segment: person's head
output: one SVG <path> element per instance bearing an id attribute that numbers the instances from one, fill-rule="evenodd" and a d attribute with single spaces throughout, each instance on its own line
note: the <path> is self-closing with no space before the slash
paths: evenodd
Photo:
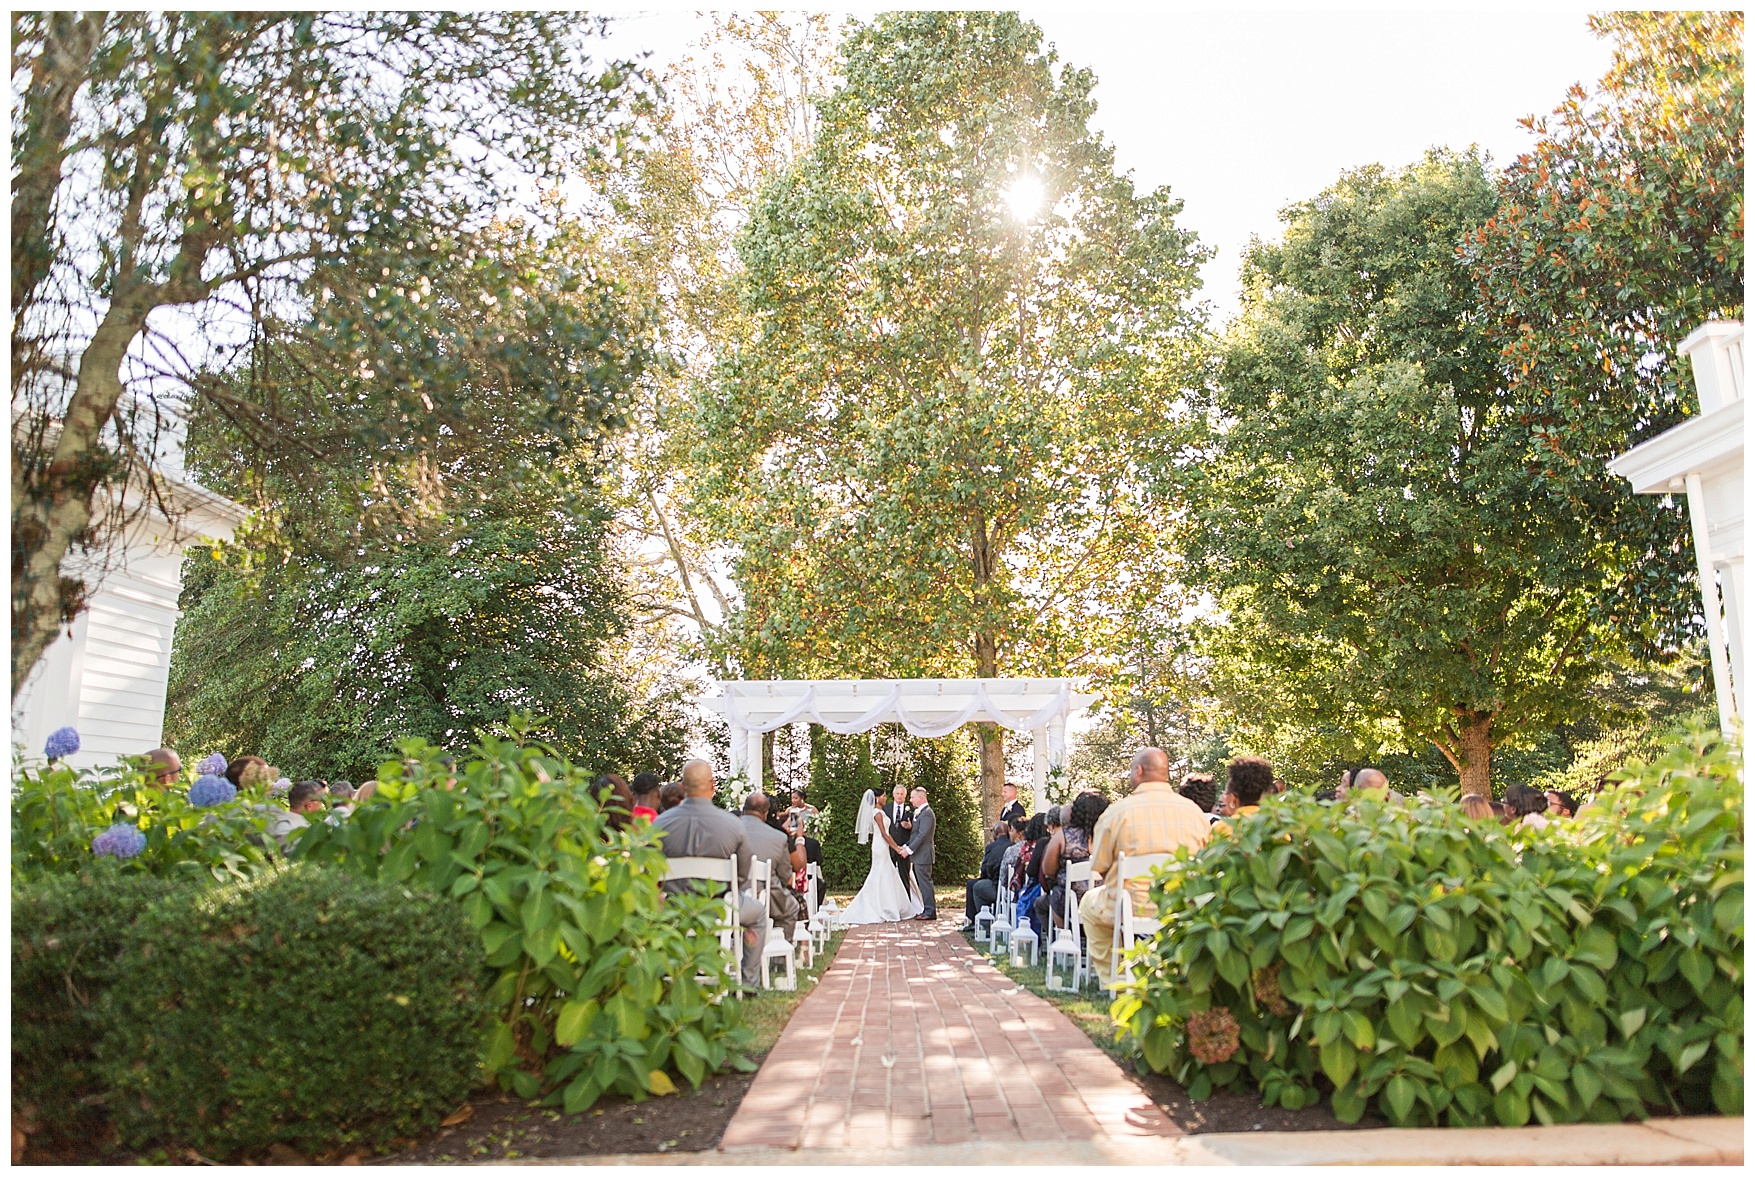
<path id="1" fill-rule="evenodd" d="M 439 783 L 444 789 L 454 789 L 456 785 L 456 760 L 454 756 L 446 755 L 441 757 L 439 761 L 441 772 Z M 621 787 L 624 792 L 627 786 L 622 781 Z M 621 777 L 615 776 L 616 781 L 621 781 Z"/>
<path id="2" fill-rule="evenodd" d="M 604 816 L 611 828 L 619 830 L 626 828 L 633 818 L 632 810 L 634 802 L 632 792 L 625 779 L 618 774 L 612 772 L 599 775 L 593 782 L 593 788 L 599 798 Z"/>
<path id="3" fill-rule="evenodd" d="M 743 812 L 765 821 L 769 810 L 769 800 L 767 796 L 759 792 L 753 792 L 745 798 L 743 805 Z"/>
<path id="4" fill-rule="evenodd" d="M 905 804 L 908 796 L 908 788 L 905 784 L 898 783 L 893 787 L 891 796 L 894 803 L 898 805 Z"/>
<path id="5" fill-rule="evenodd" d="M 1026 825 L 1025 840 L 1032 842 L 1036 842 L 1047 836 L 1046 814 L 1038 812 L 1030 817 Z"/>
<path id="6" fill-rule="evenodd" d="M 330 796 L 341 802 L 351 801 L 355 796 L 356 790 L 352 783 L 344 780 L 338 780 L 329 784 L 327 790 Z"/>
<path id="7" fill-rule="evenodd" d="M 1049 831 L 1060 830 L 1063 825 L 1062 806 L 1051 806 L 1046 812 L 1046 825 Z"/>
<path id="8" fill-rule="evenodd" d="M 686 795 L 681 782 L 666 782 L 660 786 L 658 808 L 660 812 L 673 808 L 681 803 Z"/>
<path id="9" fill-rule="evenodd" d="M 288 792 L 288 807 L 291 812 L 301 814 L 320 812 L 324 807 L 324 796 L 326 791 L 321 782 L 314 780 L 305 780 L 292 785 Z"/>
<path id="10" fill-rule="evenodd" d="M 1469 794 L 1461 798 L 1461 810 L 1469 819 L 1480 820 L 1492 819 L 1497 816 L 1489 799 L 1479 794 Z"/>
<path id="11" fill-rule="evenodd" d="M 910 795 L 911 803 L 916 808 L 926 807 L 928 803 L 928 795 L 926 789 L 921 786 L 915 786 L 912 790 Z"/>
<path id="12" fill-rule="evenodd" d="M 264 783 L 274 778 L 267 775 L 268 765 L 263 758 L 251 755 L 244 755 L 229 761 L 224 774 L 225 778 L 236 787 L 241 788 L 260 783 Z"/>
<path id="13" fill-rule="evenodd" d="M 1545 793 L 1527 785 L 1513 787 L 1507 790 L 1506 800 L 1511 804 L 1514 816 L 1519 818 L 1532 814 L 1544 813 L 1548 807 L 1548 799 Z"/>
<path id="14" fill-rule="evenodd" d="M 717 790 L 711 763 L 706 760 L 697 758 L 689 761 L 682 770 L 681 783 L 686 798 L 711 798 Z"/>
<path id="15" fill-rule="evenodd" d="M 1313 799 L 1322 803 L 1330 803 L 1337 800 L 1337 790 L 1333 788 L 1324 788 L 1316 791 L 1313 795 Z"/>
<path id="16" fill-rule="evenodd" d="M 1009 823 L 1005 821 L 997 821 L 990 832 L 990 842 L 1008 838 L 1009 836 Z"/>
<path id="17" fill-rule="evenodd" d="M 657 809 L 657 797 L 662 781 L 658 774 L 648 771 L 644 771 L 635 775 L 630 785 L 631 791 L 636 803 L 647 808 Z"/>
<path id="18" fill-rule="evenodd" d="M 1259 757 L 1245 756 L 1235 758 L 1226 767 L 1226 793 L 1239 807 L 1258 806 L 1264 794 L 1273 791 L 1273 771 L 1269 762 Z"/>
<path id="19" fill-rule="evenodd" d="M 1026 836 L 1028 825 L 1028 820 L 1020 816 L 1015 816 L 1009 820 L 1009 831 L 1013 842 L 1022 842 Z"/>
<path id="20" fill-rule="evenodd" d="M 1005 781 L 1002 785 L 1002 800 L 1004 804 L 1008 805 L 1016 800 L 1018 795 L 1018 788 L 1016 784 L 1010 781 Z"/>
<path id="21" fill-rule="evenodd" d="M 1204 773 L 1191 773 L 1184 776 L 1178 791 L 1205 812 L 1211 811 L 1217 798 L 1215 784 L 1211 775 Z"/>
<path id="22" fill-rule="evenodd" d="M 804 807 L 807 803 L 806 793 L 800 789 L 795 788 L 790 790 L 790 802 L 793 807 Z"/>
<path id="23" fill-rule="evenodd" d="M 1386 798 L 1389 787 L 1389 783 L 1385 774 L 1375 768 L 1365 767 L 1354 773 L 1350 788 L 1350 793 L 1370 793 L 1381 799 Z"/>
<path id="24" fill-rule="evenodd" d="M 1575 811 L 1575 806 L 1564 794 L 1557 790 L 1547 790 L 1544 794 L 1548 802 L 1548 812 L 1560 817 L 1572 817 Z"/>
<path id="25" fill-rule="evenodd" d="M 1135 755 L 1130 766 L 1130 782 L 1134 787 L 1147 782 L 1168 782 L 1169 762 L 1167 755 L 1161 748 L 1147 747 L 1139 750 Z"/>
<path id="26" fill-rule="evenodd" d="M 1065 823 L 1068 827 L 1080 829 L 1088 835 L 1093 832 L 1098 820 L 1110 803 L 1100 792 L 1087 791 L 1079 794 L 1072 802 Z"/>
<path id="27" fill-rule="evenodd" d="M 181 761 L 177 753 L 167 748 L 156 748 L 145 754 L 143 758 L 149 783 L 159 788 L 169 788 L 174 784 L 181 771 Z"/>
<path id="28" fill-rule="evenodd" d="M 1577 816 L 1583 801 L 1576 793 L 1564 791 L 1558 793 L 1564 814 L 1569 817 Z"/>

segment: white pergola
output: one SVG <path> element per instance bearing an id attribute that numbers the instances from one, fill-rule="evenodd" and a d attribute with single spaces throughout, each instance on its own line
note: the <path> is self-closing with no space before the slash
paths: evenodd
<path id="1" fill-rule="evenodd" d="M 1076 692 L 1070 678 L 1035 679 L 985 678 L 981 679 L 928 679 L 719 681 L 721 696 L 706 703 L 725 715 L 729 726 L 731 771 L 761 788 L 762 735 L 799 720 L 817 723 L 837 734 L 858 734 L 885 723 L 899 723 L 912 735 L 929 738 L 944 737 L 967 723 L 988 721 L 1012 731 L 1030 732 L 1033 740 L 1033 789 L 1037 811 L 1046 806 L 1049 774 L 1064 765 L 1066 719 L 1094 701 L 1098 696 Z"/>

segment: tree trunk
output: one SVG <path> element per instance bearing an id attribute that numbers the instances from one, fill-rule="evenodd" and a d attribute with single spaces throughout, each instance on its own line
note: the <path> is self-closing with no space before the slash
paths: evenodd
<path id="1" fill-rule="evenodd" d="M 1493 716 L 1489 714 L 1476 713 L 1468 718 L 1473 721 L 1459 730 L 1457 765 L 1463 795 L 1476 794 L 1491 797 L 1490 761 L 1493 746 L 1492 727 Z"/>
<path id="2" fill-rule="evenodd" d="M 1003 730 L 994 722 L 979 722 L 976 727 L 980 750 L 979 792 L 984 829 L 990 829 L 997 820 L 1002 804 L 1002 789 L 1005 779 L 1005 758 Z M 997 642 L 992 634 L 984 632 L 976 635 L 975 648 L 976 676 L 988 678 L 997 677 Z"/>

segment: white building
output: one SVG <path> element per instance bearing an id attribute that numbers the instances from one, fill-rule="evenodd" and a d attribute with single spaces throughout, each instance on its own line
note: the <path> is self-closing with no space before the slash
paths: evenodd
<path id="1" fill-rule="evenodd" d="M 62 566 L 66 575 L 83 577 L 89 587 L 88 606 L 41 658 L 12 704 L 12 742 L 28 757 L 40 759 L 46 735 L 58 728 L 72 725 L 81 737 L 81 751 L 66 761 L 77 768 L 112 762 L 122 754 L 140 754 L 161 745 L 172 642 L 178 617 L 183 557 L 188 546 L 204 540 L 229 540 L 246 514 L 240 505 L 190 480 L 183 467 L 183 431 L 175 422 L 156 438 L 156 472 L 161 495 L 169 502 L 170 513 L 141 503 L 137 487 L 130 487 L 116 508 L 132 517 L 120 544 L 102 560 L 83 561 L 71 554 Z"/>
<path id="2" fill-rule="evenodd" d="M 1685 494 L 1693 532 L 1711 660 L 1723 731 L 1729 736 L 1739 710 L 1741 675 L 1746 666 L 1743 647 L 1744 487 L 1743 324 L 1715 320 L 1702 325 L 1679 344 L 1679 351 L 1690 358 L 1700 401 L 1700 414 L 1610 461 L 1610 471 L 1629 480 L 1638 494 Z"/>

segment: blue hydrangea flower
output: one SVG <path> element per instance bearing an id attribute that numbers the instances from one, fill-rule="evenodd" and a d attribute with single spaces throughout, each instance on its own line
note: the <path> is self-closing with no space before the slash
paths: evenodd
<path id="1" fill-rule="evenodd" d="M 221 754 L 216 752 L 201 760 L 196 766 L 197 773 L 201 775 L 223 775 L 229 766 L 227 759 Z"/>
<path id="2" fill-rule="evenodd" d="M 91 844 L 94 855 L 110 855 L 124 859 L 135 857 L 144 850 L 147 840 L 143 832 L 131 825 L 119 822 L 100 833 Z"/>
<path id="3" fill-rule="evenodd" d="M 60 759 L 78 752 L 81 746 L 79 735 L 73 727 L 69 726 L 55 730 L 47 737 L 44 747 L 44 755 L 51 761 Z"/>
<path id="4" fill-rule="evenodd" d="M 204 774 L 198 777 L 188 792 L 188 799 L 191 805 L 200 808 L 210 807 L 232 801 L 236 795 L 236 790 L 229 780 L 214 774 Z"/>

